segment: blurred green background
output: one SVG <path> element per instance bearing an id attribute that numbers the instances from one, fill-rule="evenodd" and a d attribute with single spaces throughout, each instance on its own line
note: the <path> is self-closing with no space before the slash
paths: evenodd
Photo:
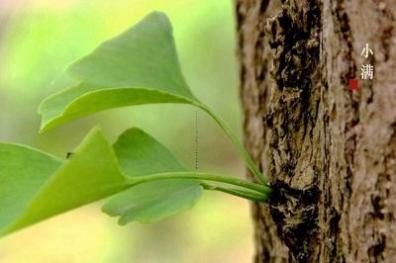
<path id="1" fill-rule="evenodd" d="M 67 0 L 0 0 L 0 140 L 27 144 L 61 156 L 75 147 L 93 125 L 99 123 L 111 142 L 125 129 L 135 125 L 143 128 L 171 149 L 187 165 L 194 167 L 194 131 L 195 109 L 184 105 L 153 105 L 123 108 L 104 112 L 71 123 L 41 135 L 37 133 L 39 126 L 39 117 L 36 112 L 39 102 L 48 95 L 62 88 L 56 84 L 66 66 L 91 50 L 102 41 L 125 30 L 151 11 L 158 10 L 166 12 L 173 23 L 176 43 L 184 73 L 194 93 L 223 116 L 240 136 L 241 116 L 238 96 L 233 5 L 231 0 Z M 101 262 L 132 263 L 177 263 L 181 262 L 236 263 L 251 262 L 253 252 L 252 229 L 248 202 L 218 193 L 206 193 L 202 201 L 191 210 L 162 222 L 150 225 L 130 224 L 125 227 L 119 227 L 115 220 L 101 213 L 98 204 L 87 206 L 54 218 L 0 240 L 0 263 L 96 263 Z M 244 169 L 233 148 L 215 124 L 204 113 L 199 113 L 199 170 L 212 170 L 243 177 Z"/>

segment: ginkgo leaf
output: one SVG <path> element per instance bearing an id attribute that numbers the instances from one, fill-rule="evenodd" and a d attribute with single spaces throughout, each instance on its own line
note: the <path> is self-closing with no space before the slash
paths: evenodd
<path id="1" fill-rule="evenodd" d="M 250 187 L 254 187 L 250 191 L 236 190 L 227 192 L 235 195 L 247 197 L 247 193 L 251 194 L 247 198 L 264 200 L 266 196 L 264 192 L 268 190 L 265 186 L 256 185 L 252 186 L 249 182 L 242 182 L 236 178 L 220 176 L 210 173 L 201 173 L 186 169 L 172 154 L 169 150 L 145 132 L 135 127 L 124 132 L 119 138 L 113 147 L 122 171 L 127 177 L 131 187 L 124 191 L 111 197 L 103 207 L 103 211 L 112 216 L 120 216 L 119 223 L 122 225 L 134 220 L 145 223 L 154 222 L 183 211 L 193 206 L 198 200 L 202 194 L 203 190 L 202 183 L 207 180 L 223 183 L 233 183 L 239 186 Z M 229 189 L 228 187 L 220 188 L 215 187 L 214 190 L 223 189 Z"/>
<path id="2" fill-rule="evenodd" d="M 176 103 L 199 104 L 198 100 L 194 97 L 185 81 L 180 69 L 170 23 L 167 17 L 163 13 L 153 12 L 133 27 L 120 35 L 103 43 L 89 55 L 78 61 L 69 67 L 68 72 L 76 79 L 82 83 L 49 97 L 43 101 L 39 108 L 39 112 L 42 116 L 41 132 L 75 118 L 110 108 L 151 103 Z"/>
<path id="3" fill-rule="evenodd" d="M 125 189 L 128 185 L 125 178 L 120 171 L 113 150 L 98 129 L 94 129 L 84 140 L 69 160 L 62 161 L 54 157 L 29 147 L 4 143 L 0 144 L 0 235 L 4 235 L 68 210 L 93 202 Z"/>
<path id="4" fill-rule="evenodd" d="M 120 216 L 119 224 L 124 224 L 130 221 L 135 220 L 142 222 L 154 222 L 190 208 L 200 197 L 203 189 L 197 180 L 170 179 L 172 180 L 162 180 L 136 185 L 110 198 L 102 210 L 112 216 Z M 128 178 L 131 183 L 135 183 L 134 178 L 139 178 L 146 176 L 160 175 L 166 173 L 170 174 L 174 173 L 187 172 L 188 170 L 182 166 L 169 150 L 149 135 L 141 130 L 136 128 L 132 128 L 124 132 L 119 138 L 113 147 L 120 164 L 121 169 Z"/>
<path id="5" fill-rule="evenodd" d="M 44 153 L 26 146 L 13 144 L 1 143 L 0 146 L 0 235 L 4 234 L 8 231 L 9 227 L 23 215 L 28 205 L 35 196 L 39 190 L 51 177 L 55 172 L 62 165 L 62 161 L 53 156 Z"/>

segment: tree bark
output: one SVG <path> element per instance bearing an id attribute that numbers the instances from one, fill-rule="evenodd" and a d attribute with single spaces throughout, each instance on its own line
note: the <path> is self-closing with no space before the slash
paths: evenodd
<path id="1" fill-rule="evenodd" d="M 374 1 L 364 0 L 349 1 L 341 0 L 285 0 L 281 1 L 253 0 L 235 0 L 240 60 L 241 95 L 245 119 L 244 126 L 246 146 L 275 190 L 268 204 L 255 204 L 252 209 L 255 224 L 256 262 L 396 262 L 396 71 L 395 0 Z M 371 63 L 374 67 L 374 80 L 360 80 L 361 65 Z M 348 79 L 358 78 L 360 88 L 353 92 L 348 89 Z M 367 58 L 362 57 L 361 52 L 367 42 L 375 54 Z"/>

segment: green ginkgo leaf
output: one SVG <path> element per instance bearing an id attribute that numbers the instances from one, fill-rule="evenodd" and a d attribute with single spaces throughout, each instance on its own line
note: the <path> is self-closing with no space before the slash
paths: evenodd
<path id="1" fill-rule="evenodd" d="M 103 211 L 112 216 L 120 216 L 119 223 L 124 224 L 134 220 L 145 223 L 154 222 L 183 211 L 193 206 L 201 196 L 203 189 L 202 185 L 208 186 L 206 181 L 229 184 L 238 186 L 240 190 L 234 190 L 228 187 L 224 188 L 213 186 L 207 187 L 204 189 L 222 191 L 250 199 L 257 200 L 265 200 L 267 188 L 265 186 L 253 185 L 247 182 L 243 182 L 236 178 L 221 176 L 210 173 L 202 173 L 185 168 L 172 154 L 169 150 L 145 132 L 135 127 L 124 132 L 113 146 L 116 155 L 122 172 L 127 177 L 131 187 L 121 193 L 115 195 L 104 205 Z M 241 189 L 242 185 L 248 189 Z"/>
<path id="2" fill-rule="evenodd" d="M 44 153 L 26 146 L 18 145 L 14 144 L 0 143 L 0 236 L 10 231 L 11 226 L 24 215 L 27 207 L 31 202 L 40 190 L 62 164 L 62 161 L 53 156 Z"/>
<path id="3" fill-rule="evenodd" d="M 68 73 L 82 83 L 49 97 L 43 101 L 39 108 L 39 112 L 42 116 L 41 132 L 75 118 L 110 108 L 151 103 L 178 103 L 199 104 L 198 100 L 194 97 L 185 81 L 180 69 L 170 23 L 166 15 L 158 12 L 153 12 L 136 25 L 120 35 L 103 43 L 89 55 L 81 59 L 69 67 Z"/>
<path id="4" fill-rule="evenodd" d="M 120 216 L 119 223 L 124 224 L 134 220 L 145 223 L 154 222 L 187 209 L 194 205 L 201 196 L 203 189 L 203 185 L 205 185 L 205 189 L 222 191 L 250 199 L 259 200 L 265 200 L 268 189 L 264 186 L 257 185 L 253 185 L 247 182 L 243 182 L 236 178 L 221 176 L 210 173 L 205 173 L 194 171 L 187 169 L 173 156 L 171 152 L 152 137 L 138 128 L 133 128 L 124 132 L 119 138 L 113 147 L 122 171 L 127 177 L 132 187 L 110 198 L 104 206 L 103 211 L 112 216 Z M 237 185 L 240 188 L 236 190 L 228 186 L 224 188 L 214 185 L 208 186 L 206 181 L 229 184 L 233 186 Z M 242 184 L 247 189 L 241 188 Z"/>
<path id="5" fill-rule="evenodd" d="M 184 168 L 169 150 L 149 135 L 141 130 L 136 128 L 132 128 L 124 132 L 119 138 L 113 147 L 120 164 L 121 169 L 128 178 L 130 183 L 134 186 L 121 193 L 114 196 L 103 206 L 103 211 L 112 216 L 120 216 L 119 224 L 125 224 L 133 220 L 146 223 L 160 220 L 189 208 L 200 198 L 203 189 L 200 184 L 200 181 L 195 180 L 175 179 L 159 180 L 136 185 L 135 184 L 140 182 L 142 178 L 152 176 L 161 176 L 161 174 L 178 174 L 189 173 L 188 169 Z"/>
<path id="6" fill-rule="evenodd" d="M 84 140 L 74 153 L 70 159 L 63 161 L 37 150 L 24 146 L 1 143 L 0 149 L 0 235 L 4 235 L 68 210 L 93 202 L 125 189 L 128 185 L 127 180 L 120 170 L 114 152 L 98 129 L 94 129 Z"/>

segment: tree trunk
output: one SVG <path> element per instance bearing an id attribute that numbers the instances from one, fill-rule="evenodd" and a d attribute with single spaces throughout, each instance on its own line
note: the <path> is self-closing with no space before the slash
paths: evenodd
<path id="1" fill-rule="evenodd" d="M 376 1 L 362 0 L 351 1 L 337 0 L 291 0 L 277 1 L 255 0 L 236 0 L 237 25 L 239 41 L 241 92 L 245 118 L 244 128 L 246 146 L 269 179 L 275 190 L 269 204 L 254 204 L 253 209 L 255 228 L 256 254 L 254 262 L 396 262 L 396 71 L 395 0 Z M 374 79 L 360 80 L 361 66 L 369 63 L 374 66 Z M 359 88 L 353 92 L 348 89 L 348 79 L 358 78 Z M 374 53 L 367 58 L 360 55 L 367 42 Z"/>

